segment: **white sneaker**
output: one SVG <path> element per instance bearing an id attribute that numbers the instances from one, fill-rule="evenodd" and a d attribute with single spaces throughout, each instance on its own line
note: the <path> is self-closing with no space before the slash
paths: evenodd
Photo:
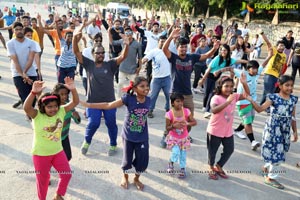
<path id="1" fill-rule="evenodd" d="M 254 151 L 256 151 L 257 148 L 260 147 L 260 143 L 255 140 L 253 140 L 251 144 L 251 149 Z"/>
<path id="2" fill-rule="evenodd" d="M 204 92 L 204 88 L 200 88 L 199 91 L 200 94 L 204 94 L 205 90 Z"/>
<path id="3" fill-rule="evenodd" d="M 209 112 L 205 112 L 204 114 L 204 118 L 209 119 L 211 117 L 211 113 Z"/>
<path id="4" fill-rule="evenodd" d="M 197 94 L 200 93 L 200 90 L 196 88 L 192 88 L 192 92 L 193 94 Z"/>
<path id="5" fill-rule="evenodd" d="M 202 111 L 205 112 L 206 110 L 205 106 L 203 109 L 202 107 Z"/>
<path id="6" fill-rule="evenodd" d="M 234 134 L 240 138 L 241 139 L 246 139 L 247 138 L 243 132 L 241 131 L 234 131 Z"/>

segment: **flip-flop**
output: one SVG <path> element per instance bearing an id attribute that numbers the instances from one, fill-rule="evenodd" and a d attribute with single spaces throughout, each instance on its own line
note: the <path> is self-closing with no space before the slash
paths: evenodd
<path id="1" fill-rule="evenodd" d="M 273 179 L 271 180 L 265 180 L 264 182 L 265 184 L 275 188 L 278 189 L 284 189 L 284 186 L 277 181 Z"/>
<path id="2" fill-rule="evenodd" d="M 225 175 L 227 174 L 223 171 L 221 171 L 215 166 L 213 169 L 220 177 L 224 179 L 228 179 L 228 175 Z"/>
<path id="3" fill-rule="evenodd" d="M 210 170 L 212 171 L 209 171 L 208 175 L 208 179 L 217 180 L 218 180 L 218 176 L 216 172 L 214 170 Z"/>

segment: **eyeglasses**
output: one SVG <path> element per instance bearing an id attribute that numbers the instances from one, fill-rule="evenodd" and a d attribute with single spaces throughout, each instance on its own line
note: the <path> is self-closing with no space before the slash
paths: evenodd
<path id="1" fill-rule="evenodd" d="M 129 31 L 125 32 L 125 35 L 132 35 L 134 33 L 132 31 Z"/>
<path id="2" fill-rule="evenodd" d="M 103 52 L 94 52 L 95 55 L 98 55 L 103 54 L 101 55 L 105 54 L 105 51 L 101 51 Z"/>

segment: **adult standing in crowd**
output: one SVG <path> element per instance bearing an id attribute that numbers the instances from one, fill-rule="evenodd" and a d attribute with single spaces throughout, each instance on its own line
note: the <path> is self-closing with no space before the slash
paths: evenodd
<path id="1" fill-rule="evenodd" d="M 103 46 L 97 46 L 93 47 L 92 52 L 94 56 L 94 60 L 93 61 L 86 57 L 82 55 L 78 48 L 77 44 L 81 37 L 83 33 L 79 32 L 73 37 L 73 51 L 77 58 L 78 62 L 82 64 L 87 73 L 88 82 L 87 101 L 89 103 L 110 102 L 115 100 L 114 87 L 114 75 L 117 69 L 120 64 L 126 57 L 128 53 L 129 43 L 128 38 L 124 37 L 123 40 L 123 44 L 124 48 L 121 54 L 117 57 L 108 61 L 104 61 L 105 50 Z M 92 138 L 95 133 L 100 126 L 102 114 L 103 114 L 106 126 L 107 126 L 110 139 L 110 147 L 108 151 L 108 155 L 111 156 L 116 153 L 117 143 L 117 138 L 118 128 L 116 122 L 116 109 L 107 110 L 87 108 L 86 111 L 86 115 L 88 119 L 88 123 L 86 128 L 85 139 L 82 145 L 81 149 L 81 153 L 85 155 L 87 152 L 92 140 Z"/>

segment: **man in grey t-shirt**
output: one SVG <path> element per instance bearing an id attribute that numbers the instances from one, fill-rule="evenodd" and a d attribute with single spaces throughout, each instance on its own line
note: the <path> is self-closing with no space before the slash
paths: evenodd
<path id="1" fill-rule="evenodd" d="M 128 54 L 125 60 L 120 64 L 119 69 L 119 77 L 118 90 L 117 92 L 119 99 L 122 95 L 122 88 L 130 84 L 129 83 L 129 82 L 135 80 L 133 79 L 138 75 L 141 68 L 142 51 L 141 44 L 134 39 L 132 35 L 133 35 L 133 31 L 130 27 L 126 27 L 128 28 L 125 28 L 125 37 L 127 37 L 129 41 L 129 47 Z M 123 39 L 119 40 L 112 40 L 112 36 L 110 31 L 108 31 L 109 37 L 109 41 L 111 45 L 121 44 L 123 41 Z"/>
<path id="2" fill-rule="evenodd" d="M 18 94 L 21 99 L 22 103 L 23 103 L 31 91 L 33 82 L 38 79 L 36 70 L 33 66 L 33 61 L 35 53 L 39 51 L 34 41 L 24 37 L 24 32 L 22 23 L 16 22 L 13 26 L 14 32 L 16 37 L 7 42 L 7 54 L 10 58 L 11 62 L 11 69 L 13 80 L 18 92 Z"/>
<path id="3" fill-rule="evenodd" d="M 88 92 L 88 98 L 87 102 L 91 103 L 102 102 L 110 102 L 115 100 L 113 82 L 114 74 L 117 70 L 117 66 L 125 59 L 128 53 L 128 49 L 129 43 L 128 39 L 124 38 L 123 44 L 124 48 L 121 54 L 117 57 L 108 61 L 104 61 L 105 50 L 103 46 L 97 46 L 93 47 L 92 52 L 94 57 L 94 61 L 91 60 L 83 56 L 79 50 L 78 45 L 77 45 L 82 35 L 80 30 L 73 38 L 73 51 L 77 58 L 78 62 L 82 64 L 85 69 L 87 73 L 88 85 L 87 94 Z M 108 129 L 110 140 L 110 147 L 108 153 L 109 156 L 113 155 L 116 151 L 117 141 L 116 143 L 118 130 L 116 123 L 116 109 L 108 110 L 96 109 L 90 108 L 86 108 L 86 115 L 88 118 L 88 123 L 86 127 L 85 140 L 82 145 L 81 150 L 82 154 L 86 154 L 91 143 L 93 136 L 97 130 L 100 126 L 102 114 L 104 115 L 105 123 Z"/>

